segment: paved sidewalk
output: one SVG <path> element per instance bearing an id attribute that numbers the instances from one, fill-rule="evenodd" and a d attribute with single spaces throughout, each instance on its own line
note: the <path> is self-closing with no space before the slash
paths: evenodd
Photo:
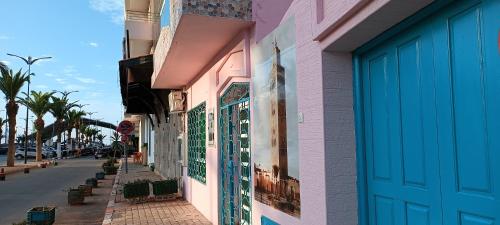
<path id="1" fill-rule="evenodd" d="M 153 202 L 138 204 L 130 204 L 123 198 L 122 189 L 122 185 L 130 181 L 133 181 L 139 179 L 148 179 L 152 181 L 161 180 L 161 177 L 153 172 L 149 171 L 149 168 L 137 164 L 133 164 L 129 159 L 129 173 L 125 175 L 125 167 L 122 163 L 122 170 L 119 174 L 118 184 L 114 201 L 111 205 L 114 205 L 113 213 L 111 217 L 111 221 L 104 222 L 103 224 L 123 225 L 139 225 L 143 224 L 168 225 L 186 225 L 190 224 L 197 225 L 207 225 L 211 224 L 206 218 L 189 203 L 183 200 L 175 200 L 160 202 Z"/>

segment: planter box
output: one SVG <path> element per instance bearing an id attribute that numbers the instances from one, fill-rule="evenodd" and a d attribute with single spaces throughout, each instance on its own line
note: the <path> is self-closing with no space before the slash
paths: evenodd
<path id="1" fill-rule="evenodd" d="M 24 168 L 24 173 L 26 174 L 30 173 L 30 168 Z"/>
<path id="2" fill-rule="evenodd" d="M 153 188 L 153 194 L 156 196 L 164 196 L 168 195 L 175 194 L 178 192 L 178 183 L 176 179 L 169 179 L 171 180 L 158 181 L 152 182 Z"/>
<path id="3" fill-rule="evenodd" d="M 117 171 L 118 168 L 114 166 L 106 166 L 105 168 L 104 166 L 104 171 L 106 175 L 116 175 Z"/>
<path id="4" fill-rule="evenodd" d="M 131 182 L 124 185 L 123 189 L 124 197 L 127 199 L 142 198 L 146 198 L 148 197 L 150 193 L 149 188 L 149 181 L 134 181 L 136 182 Z"/>
<path id="5" fill-rule="evenodd" d="M 98 182 L 96 178 L 89 178 L 87 179 L 85 184 L 91 186 L 93 188 L 97 188 L 98 186 Z"/>
<path id="6" fill-rule="evenodd" d="M 82 191 L 78 189 L 70 189 L 68 193 L 68 204 L 71 205 L 76 205 L 83 204 L 84 200 L 84 195 Z"/>
<path id="7" fill-rule="evenodd" d="M 96 173 L 96 179 L 99 180 L 104 180 L 105 178 L 105 173 L 103 172 L 100 172 Z"/>
<path id="8" fill-rule="evenodd" d="M 27 224 L 44 225 L 50 225 L 54 223 L 55 221 L 55 207 L 38 207 L 30 209 L 27 213 Z"/>
<path id="9" fill-rule="evenodd" d="M 84 196 L 91 196 L 92 194 L 92 186 L 88 185 L 79 185 L 78 189 L 82 191 Z"/>

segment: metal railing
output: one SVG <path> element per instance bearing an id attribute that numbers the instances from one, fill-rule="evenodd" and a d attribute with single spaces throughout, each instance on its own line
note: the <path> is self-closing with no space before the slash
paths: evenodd
<path id="1" fill-rule="evenodd" d="M 126 10 L 126 15 L 125 19 L 131 21 L 136 21 L 155 22 L 159 22 L 161 18 L 160 14 L 158 13 L 143 12 L 139 11 Z"/>

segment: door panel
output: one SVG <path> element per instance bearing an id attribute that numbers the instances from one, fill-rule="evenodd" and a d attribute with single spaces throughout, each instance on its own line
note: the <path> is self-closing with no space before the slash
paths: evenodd
<path id="1" fill-rule="evenodd" d="M 436 28 L 435 39 L 442 42 L 444 47 L 440 48 L 435 51 L 442 57 L 436 57 L 436 65 L 440 65 L 439 69 L 441 78 L 437 80 L 438 92 L 438 122 L 440 141 L 440 152 L 442 177 L 441 184 L 442 188 L 444 224 L 498 224 L 500 219 L 500 147 L 499 143 L 500 133 L 500 122 L 498 118 L 500 114 L 498 94 L 500 74 L 500 62 L 498 45 L 492 36 L 498 37 L 498 33 L 500 26 L 500 1 L 483 1 L 478 4 L 470 5 L 456 6 L 454 11 L 444 15 L 438 20 Z"/>
<path id="2" fill-rule="evenodd" d="M 361 73 L 367 178 L 368 218 L 370 225 L 403 224 L 441 224 L 452 225 L 499 224 L 500 212 L 500 52 L 497 39 L 500 31 L 500 0 L 472 1 L 457 1 L 434 15 L 361 55 Z"/>
<path id="3" fill-rule="evenodd" d="M 429 30 L 425 27 L 420 27 L 370 52 L 364 56 L 362 61 L 363 69 L 365 124 L 368 193 L 369 213 L 371 224 L 441 224 L 441 208 L 439 178 L 439 165 L 436 133 L 435 102 L 433 75 L 433 48 L 432 37 L 427 34 Z"/>

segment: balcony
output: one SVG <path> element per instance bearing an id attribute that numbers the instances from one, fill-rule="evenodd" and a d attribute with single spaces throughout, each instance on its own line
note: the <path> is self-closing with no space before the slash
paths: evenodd
<path id="1" fill-rule="evenodd" d="M 170 26 L 166 27 L 162 29 L 154 53 L 154 71 L 152 79 L 152 88 L 160 88 L 177 89 L 186 85 L 198 75 L 204 72 L 205 68 L 209 65 L 222 49 L 242 31 L 252 25 L 252 0 L 171 0 L 170 5 Z"/>
<path id="2" fill-rule="evenodd" d="M 156 0 L 125 0 L 125 30 L 128 38 L 130 50 L 130 57 L 133 58 L 150 54 L 150 53 L 155 41 L 159 35 L 160 27 L 160 11 L 159 2 Z"/>

